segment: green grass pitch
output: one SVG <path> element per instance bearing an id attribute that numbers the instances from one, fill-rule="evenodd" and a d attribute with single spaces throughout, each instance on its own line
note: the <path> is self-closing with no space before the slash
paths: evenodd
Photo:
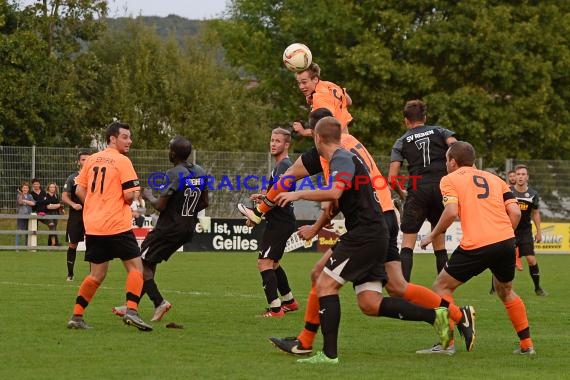
<path id="1" fill-rule="evenodd" d="M 457 304 L 474 304 L 477 314 L 477 339 L 474 352 L 466 353 L 462 339 L 457 339 L 457 353 L 453 356 L 416 355 L 415 350 L 431 346 L 436 340 L 433 328 L 428 324 L 367 317 L 359 312 L 351 285 L 346 285 L 341 292 L 342 312 L 339 345 L 340 364 L 336 366 L 315 366 L 296 364 L 296 358 L 277 351 L 266 339 L 270 336 L 294 336 L 302 329 L 304 308 L 309 287 L 309 271 L 319 254 L 313 253 L 288 253 L 282 262 L 302 309 L 277 320 L 258 317 L 265 305 L 254 253 L 180 253 L 158 267 L 157 282 L 173 307 L 161 322 L 153 323 L 155 330 L 147 334 L 125 325 L 111 311 L 111 307 L 123 303 L 125 271 L 119 261 L 112 261 L 108 275 L 86 312 L 85 319 L 94 328 L 87 331 L 68 330 L 65 325 L 71 314 L 78 286 L 89 267 L 79 252 L 75 282 L 66 283 L 65 252 L 47 253 L 0 252 L 0 379 L 295 379 L 458 379 L 568 379 L 569 333 L 570 322 L 568 301 L 567 270 L 570 266 L 570 255 L 538 255 L 543 285 L 550 294 L 545 299 L 535 296 L 527 267 L 516 274 L 515 289 L 525 300 L 537 353 L 536 360 L 512 355 L 517 339 L 500 300 L 488 294 L 491 274 L 485 273 L 459 289 L 455 295 Z M 416 283 L 430 286 L 435 276 L 435 261 L 431 254 L 416 255 L 412 277 Z M 153 308 L 147 297 L 140 304 L 140 313 L 146 321 L 150 320 Z M 164 328 L 169 321 L 184 325 L 182 330 Z M 315 343 L 316 350 L 323 346 L 320 333 Z"/>

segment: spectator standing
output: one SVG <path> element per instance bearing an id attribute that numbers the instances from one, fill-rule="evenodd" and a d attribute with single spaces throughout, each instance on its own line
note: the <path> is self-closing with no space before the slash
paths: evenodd
<path id="1" fill-rule="evenodd" d="M 18 190 L 17 201 L 17 205 L 18 215 L 30 215 L 32 211 L 32 208 L 35 204 L 33 197 L 30 193 L 30 188 L 28 182 L 23 182 L 21 186 Z M 17 219 L 17 229 L 23 231 L 28 231 L 28 227 L 29 219 Z M 20 234 L 15 234 L 15 245 L 18 246 L 20 245 Z M 27 245 L 28 239 L 28 234 L 23 235 L 23 245 Z"/>
<path id="2" fill-rule="evenodd" d="M 45 209 L 46 215 L 60 215 L 63 205 L 60 200 L 58 192 L 58 185 L 54 182 L 50 182 L 48 185 L 45 198 Z M 50 234 L 48 237 L 48 246 L 60 246 L 58 238 L 56 234 Z M 50 231 L 56 231 L 58 222 L 58 219 L 48 219 L 47 224 Z"/>

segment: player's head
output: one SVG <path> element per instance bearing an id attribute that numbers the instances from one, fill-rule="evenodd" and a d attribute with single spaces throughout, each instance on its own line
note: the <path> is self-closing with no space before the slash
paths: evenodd
<path id="1" fill-rule="evenodd" d="M 317 149 L 321 155 L 323 154 L 322 147 L 325 145 L 340 144 L 342 129 L 341 123 L 337 119 L 333 117 L 325 117 L 317 122 L 314 133 L 314 137 L 315 145 Z"/>
<path id="2" fill-rule="evenodd" d="M 320 69 L 319 65 L 314 62 L 305 70 L 295 74 L 299 89 L 308 98 L 314 92 L 317 85 L 320 79 Z"/>
<path id="3" fill-rule="evenodd" d="M 183 161 L 187 160 L 192 151 L 192 147 L 191 142 L 187 139 L 181 136 L 176 136 L 170 141 L 169 148 L 170 152 L 169 153 L 169 158 L 172 163 Z"/>
<path id="4" fill-rule="evenodd" d="M 272 130 L 270 142 L 270 152 L 273 157 L 280 156 L 287 153 L 290 146 L 291 138 L 291 133 L 289 130 L 282 128 L 276 128 Z"/>
<path id="5" fill-rule="evenodd" d="M 416 100 L 418 99 L 406 102 L 403 113 L 407 126 L 409 121 L 409 123 L 416 124 L 420 122 L 423 123 L 425 122 L 427 113 L 427 106 L 420 100 Z"/>
<path id="6" fill-rule="evenodd" d="M 507 174 L 507 181 L 509 185 L 515 185 L 516 183 L 516 170 L 509 170 Z"/>
<path id="7" fill-rule="evenodd" d="M 30 189 L 30 186 L 28 182 L 24 181 L 23 183 L 22 181 L 20 188 L 19 188 L 22 193 L 28 193 Z"/>
<path id="8" fill-rule="evenodd" d="M 32 187 L 35 191 L 39 191 L 41 188 L 41 184 L 39 179 L 35 178 L 34 177 L 31 181 Z"/>
<path id="9" fill-rule="evenodd" d="M 329 117 L 333 116 L 332 112 L 329 109 L 325 108 L 320 108 L 313 110 L 309 115 L 309 128 L 314 130 L 315 127 L 318 121 L 325 117 Z"/>
<path id="10" fill-rule="evenodd" d="M 106 130 L 106 139 L 108 146 L 113 147 L 123 154 L 128 153 L 130 146 L 132 143 L 130 131 L 130 127 L 128 124 L 122 123 L 115 121 L 108 126 Z"/>
<path id="11" fill-rule="evenodd" d="M 522 186 L 526 184 L 527 184 L 529 177 L 528 171 L 528 167 L 524 164 L 520 164 L 515 166 L 516 182 L 516 184 Z"/>
<path id="12" fill-rule="evenodd" d="M 81 151 L 83 152 L 79 152 L 77 156 L 77 163 L 80 168 L 82 168 L 85 162 L 90 155 L 90 153 L 86 151 Z"/>
<path id="13" fill-rule="evenodd" d="M 475 151 L 473 147 L 470 143 L 463 141 L 457 141 L 450 145 L 449 149 L 447 150 L 446 157 L 447 161 L 446 163 L 448 172 L 450 173 L 457 169 L 461 167 L 467 166 L 472 167 L 475 162 Z"/>

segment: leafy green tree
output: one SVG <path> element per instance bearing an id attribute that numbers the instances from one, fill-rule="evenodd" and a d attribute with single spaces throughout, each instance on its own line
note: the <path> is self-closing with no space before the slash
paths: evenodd
<path id="1" fill-rule="evenodd" d="M 0 114 L 1 143 L 12 145 L 83 145 L 90 140 L 85 123 L 86 114 L 89 107 L 87 99 L 96 77 L 94 64 L 85 46 L 89 41 L 95 39 L 102 30 L 101 23 L 95 20 L 106 12 L 106 1 L 97 0 L 80 2 L 72 0 L 41 0 L 20 10 L 16 1 L 0 1 L 3 21 L 0 25 L 0 85 L 3 89 L 0 98 L 2 106 Z"/>
<path id="2" fill-rule="evenodd" d="M 564 138 L 570 131 L 570 114 L 567 109 L 570 101 L 568 72 L 570 68 L 570 4 L 566 1 L 512 1 L 484 0 L 476 2 L 399 0 L 285 0 L 268 2 L 264 0 L 233 0 L 228 8 L 227 18 L 213 25 L 220 34 L 228 61 L 259 80 L 259 98 L 277 107 L 271 116 L 274 123 L 281 123 L 298 118 L 305 99 L 295 89 L 295 82 L 284 69 L 280 59 L 283 49 L 292 42 L 304 42 L 311 48 L 314 60 L 323 67 L 323 78 L 346 86 L 354 101 L 351 112 L 355 118 L 351 131 L 378 154 L 388 154 L 393 141 L 404 132 L 401 111 L 406 100 L 420 98 L 428 102 L 430 123 L 443 125 L 457 132 L 458 137 L 472 142 L 488 166 L 502 166 L 506 157 L 570 159 L 570 139 Z"/>
<path id="3" fill-rule="evenodd" d="M 177 134 L 182 134 L 190 138 L 199 149 L 208 150 L 264 149 L 270 126 L 265 117 L 267 107 L 260 102 L 248 88 L 248 82 L 240 79 L 235 72 L 220 61 L 219 43 L 214 34 L 189 37 L 181 44 L 175 37 L 174 33 L 165 41 L 157 35 L 155 26 L 146 26 L 142 19 L 124 19 L 124 27 L 111 30 L 99 41 L 92 46 L 92 52 L 96 55 L 102 66 L 100 86 L 100 96 L 97 100 L 98 118 L 102 120 L 110 120 L 115 117 L 131 124 L 137 140 L 137 147 L 164 148 L 171 137 Z"/>

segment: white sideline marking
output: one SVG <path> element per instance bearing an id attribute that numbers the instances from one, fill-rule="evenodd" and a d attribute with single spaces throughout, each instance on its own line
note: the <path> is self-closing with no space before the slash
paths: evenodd
<path id="1" fill-rule="evenodd" d="M 13 286 L 39 287 L 44 288 L 48 287 L 57 288 L 68 288 L 71 284 L 67 283 L 59 284 L 51 284 L 29 283 L 18 282 L 0 281 L 0 285 Z M 176 290 L 160 289 L 162 293 L 167 293 L 184 295 L 201 296 L 214 296 L 212 293 L 204 292 Z M 229 293 L 225 293 L 220 297 L 239 298 L 245 298 L 252 299 L 265 298 L 258 294 L 243 294 Z M 124 291 L 124 288 L 117 288 L 105 286 L 100 286 L 99 289 L 122 291 Z M 77 282 L 76 288 L 79 287 L 80 282 Z"/>

